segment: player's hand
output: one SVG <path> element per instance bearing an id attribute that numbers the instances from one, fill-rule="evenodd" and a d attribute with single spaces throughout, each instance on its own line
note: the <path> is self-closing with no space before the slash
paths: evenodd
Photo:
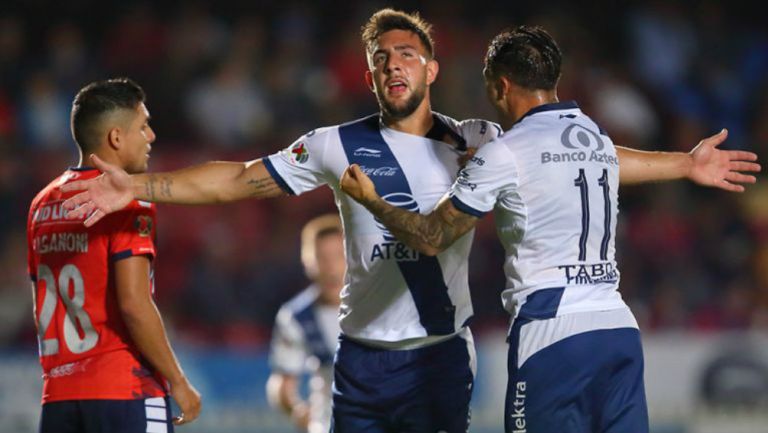
<path id="1" fill-rule="evenodd" d="M 180 415 L 173 418 L 173 425 L 183 425 L 191 422 L 198 418 L 202 407 L 202 402 L 200 393 L 186 380 L 178 384 L 172 385 L 171 390 L 171 395 L 179 407 L 181 412 Z"/>
<path id="2" fill-rule="evenodd" d="M 294 405 L 291 411 L 291 417 L 294 423 L 300 431 L 307 431 L 309 426 L 310 416 L 309 418 L 310 412 L 309 407 L 306 403 L 302 402 Z"/>
<path id="3" fill-rule="evenodd" d="M 477 152 L 478 149 L 475 147 L 468 147 L 465 153 L 458 158 L 458 162 L 460 167 L 465 167 L 468 162 L 472 159 Z"/>
<path id="4" fill-rule="evenodd" d="M 700 185 L 719 188 L 734 192 L 744 192 L 744 184 L 752 184 L 756 182 L 755 176 L 742 172 L 758 172 L 762 169 L 759 164 L 752 162 L 757 160 L 757 154 L 746 151 L 722 150 L 717 148 L 727 137 L 728 131 L 724 128 L 719 133 L 704 139 L 690 152 L 693 163 L 688 176 L 690 180 Z"/>
<path id="5" fill-rule="evenodd" d="M 63 204 L 64 209 L 69 211 L 67 217 L 73 219 L 85 218 L 84 225 L 88 228 L 108 214 L 124 208 L 134 199 L 130 175 L 122 169 L 114 165 L 104 162 L 95 155 L 90 155 L 91 163 L 103 173 L 93 179 L 73 181 L 62 186 L 60 191 L 83 191 L 66 200 Z"/>
<path id="6" fill-rule="evenodd" d="M 341 178 L 340 183 L 342 190 L 356 201 L 364 205 L 373 202 L 379 198 L 374 185 L 370 178 L 365 174 L 357 164 L 351 164 L 344 172 Z"/>

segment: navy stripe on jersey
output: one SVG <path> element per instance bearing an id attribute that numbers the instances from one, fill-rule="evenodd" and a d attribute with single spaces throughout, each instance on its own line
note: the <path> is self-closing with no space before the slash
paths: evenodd
<path id="1" fill-rule="evenodd" d="M 387 167 L 396 169 L 394 176 L 370 176 L 377 191 L 385 200 L 389 197 L 396 197 L 404 204 L 400 206 L 410 211 L 420 212 L 402 168 L 381 134 L 378 114 L 339 126 L 340 138 L 349 163 L 355 163 L 368 169 Z M 417 260 L 396 260 L 410 291 L 420 318 L 420 322 L 429 335 L 444 335 L 454 333 L 455 307 L 451 302 L 440 265 L 437 257 L 430 257 L 419 254 Z M 383 235 L 386 241 L 390 234 L 386 232 Z"/>
<path id="2" fill-rule="evenodd" d="M 455 208 L 462 212 L 478 218 L 482 218 L 485 214 L 485 212 L 480 211 L 462 202 L 459 198 L 455 196 L 451 196 L 450 199 L 451 203 L 453 204 Z"/>
<path id="3" fill-rule="evenodd" d="M 333 362 L 333 354 L 323 338 L 314 308 L 317 303 L 317 295 L 308 303 L 302 304 L 297 304 L 292 311 L 294 317 L 300 325 L 304 333 L 305 340 L 312 354 L 317 357 L 321 364 L 327 365 Z"/>
<path id="4" fill-rule="evenodd" d="M 295 193 L 285 181 L 279 174 L 274 167 L 269 158 L 266 157 L 262 159 L 265 167 L 269 173 L 281 189 L 285 192 L 291 195 L 296 195 Z"/>

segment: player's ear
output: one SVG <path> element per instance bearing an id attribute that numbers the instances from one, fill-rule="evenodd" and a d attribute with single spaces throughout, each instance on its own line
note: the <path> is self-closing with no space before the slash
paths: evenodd
<path id="1" fill-rule="evenodd" d="M 434 59 L 428 61 L 426 66 L 427 68 L 427 84 L 430 85 L 435 81 L 439 71 L 439 63 Z"/>
<path id="2" fill-rule="evenodd" d="M 119 127 L 113 127 L 108 130 L 107 135 L 107 143 L 111 148 L 116 149 L 120 148 L 121 144 L 121 131 Z"/>
<path id="3" fill-rule="evenodd" d="M 365 75 L 365 81 L 369 89 L 373 92 L 375 92 L 375 90 L 373 80 L 373 76 L 372 71 L 368 70 L 366 70 Z"/>
<path id="4" fill-rule="evenodd" d="M 513 83 L 504 75 L 500 75 L 499 77 L 494 79 L 494 84 L 496 92 L 497 99 L 503 99 L 512 89 Z"/>

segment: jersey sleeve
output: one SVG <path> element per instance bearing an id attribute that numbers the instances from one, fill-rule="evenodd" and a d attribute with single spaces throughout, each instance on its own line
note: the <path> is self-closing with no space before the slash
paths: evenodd
<path id="1" fill-rule="evenodd" d="M 478 218 L 493 209 L 499 197 L 507 191 L 516 188 L 518 181 L 518 175 L 513 156 L 503 143 L 495 141 L 479 149 L 477 153 L 460 172 L 449 193 L 450 199 L 455 207 L 463 212 Z"/>
<path id="2" fill-rule="evenodd" d="M 327 183 L 325 172 L 324 156 L 328 142 L 329 129 L 313 131 L 301 137 L 287 148 L 269 156 L 263 160 L 266 167 L 272 177 L 285 192 L 292 195 L 298 195 L 312 190 Z"/>
<path id="3" fill-rule="evenodd" d="M 487 143 L 492 141 L 501 135 L 502 131 L 501 127 L 496 123 L 480 119 L 468 119 L 460 122 L 460 127 L 463 136 L 467 141 L 467 147 L 473 147 L 478 148 Z"/>
<path id="4" fill-rule="evenodd" d="M 109 231 L 109 248 L 108 252 L 110 260 L 118 260 L 138 255 L 146 255 L 153 259 L 156 253 L 155 247 L 156 229 L 156 209 L 153 204 L 141 201 L 135 201 L 122 211 L 116 213 Z"/>
<path id="5" fill-rule="evenodd" d="M 269 361 L 271 369 L 276 372 L 294 375 L 299 375 L 304 372 L 306 361 L 309 355 L 303 334 L 300 326 L 293 316 L 290 310 L 286 308 L 282 308 L 278 313 L 273 331 L 270 349 Z"/>

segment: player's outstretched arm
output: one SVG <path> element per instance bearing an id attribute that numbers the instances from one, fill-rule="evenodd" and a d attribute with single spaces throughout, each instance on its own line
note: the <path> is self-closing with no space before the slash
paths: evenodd
<path id="1" fill-rule="evenodd" d="M 123 208 L 134 199 L 156 202 L 192 205 L 229 202 L 252 197 L 259 198 L 273 197 L 285 194 L 268 172 L 261 159 L 245 162 L 228 162 L 214 161 L 167 173 L 149 173 L 130 175 L 118 167 L 103 161 L 94 155 L 90 155 L 93 165 L 103 173 L 94 179 L 69 182 L 61 187 L 62 191 L 83 191 L 64 202 L 64 208 L 71 211 L 67 215 L 71 218 L 82 218 L 89 215 L 85 222 L 85 226 L 91 226 L 107 214 Z"/>
<path id="2" fill-rule="evenodd" d="M 357 164 L 352 164 L 345 171 L 341 179 L 341 189 L 356 201 L 364 206 L 382 222 L 399 240 L 411 247 L 427 255 L 435 255 L 441 252 L 474 227 L 478 219 L 455 208 L 450 200 L 443 199 L 431 213 L 427 215 L 412 212 L 390 205 L 377 194 L 371 180 L 360 168 Z"/>
<path id="3" fill-rule="evenodd" d="M 672 180 L 686 178 L 702 186 L 714 187 L 734 192 L 744 192 L 744 184 L 755 184 L 756 178 L 751 173 L 759 172 L 761 168 L 756 162 L 758 156 L 752 152 L 742 151 L 724 150 L 717 148 L 727 137 L 727 130 L 723 129 L 719 133 L 704 139 L 689 153 L 671 152 L 647 152 L 616 146 L 617 152 L 620 163 L 620 184 L 633 184 L 654 181 Z"/>
<path id="4" fill-rule="evenodd" d="M 115 262 L 115 272 L 117 300 L 122 317 L 133 340 L 141 354 L 169 381 L 171 388 L 171 395 L 181 409 L 181 414 L 173 419 L 174 424 L 179 425 L 194 421 L 200 414 L 202 403 L 200 394 L 191 384 L 183 372 L 167 338 L 166 332 L 159 312 L 152 298 L 150 287 L 150 262 L 146 256 L 133 256 Z"/>

